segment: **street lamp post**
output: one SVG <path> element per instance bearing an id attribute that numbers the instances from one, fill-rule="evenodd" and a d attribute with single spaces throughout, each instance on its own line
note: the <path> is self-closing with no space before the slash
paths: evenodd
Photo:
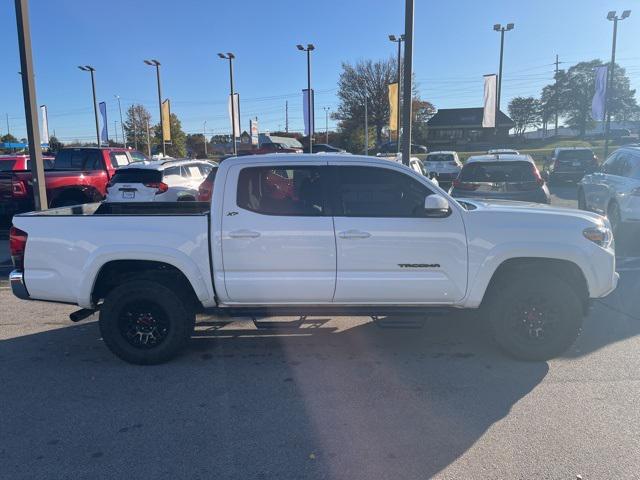
<path id="1" fill-rule="evenodd" d="M 325 112 L 325 143 L 329 144 L 328 127 L 328 112 L 330 111 L 330 107 L 326 107 L 326 106 L 322 108 Z"/>
<path id="2" fill-rule="evenodd" d="M 154 66 L 156 69 L 157 83 L 158 101 L 159 103 L 160 121 L 161 132 L 162 130 L 163 119 L 162 106 L 161 83 L 160 80 L 160 62 L 154 59 L 150 60 L 144 60 L 144 63 L 150 66 Z M 166 149 L 163 135 L 161 134 L 161 139 L 162 151 L 164 157 L 166 154 Z"/>
<path id="3" fill-rule="evenodd" d="M 608 74 L 608 82 L 606 90 L 605 110 L 606 110 L 605 136 L 604 153 L 604 160 L 606 160 L 608 153 L 610 128 L 611 114 L 610 102 L 611 100 L 611 92 L 613 88 L 615 61 L 617 34 L 617 29 L 618 21 L 623 20 L 629 17 L 632 12 L 629 10 L 625 10 L 619 18 L 615 11 L 608 12 L 607 18 L 609 21 L 613 21 L 613 30 L 612 51 L 609 71 Z"/>
<path id="4" fill-rule="evenodd" d="M 236 116 L 235 105 L 234 93 L 233 74 L 233 60 L 236 56 L 232 53 L 228 52 L 226 54 L 222 53 L 218 53 L 218 55 L 221 59 L 225 59 L 229 60 L 229 68 L 230 88 L 231 110 L 232 135 L 233 154 L 237 155 L 236 133 L 235 129 L 236 123 L 235 114 Z"/>
<path id="5" fill-rule="evenodd" d="M 204 155 L 206 159 L 207 157 L 207 146 L 206 129 L 207 121 L 205 120 L 203 124 L 203 128 L 204 144 Z"/>
<path id="6" fill-rule="evenodd" d="M 89 65 L 79 66 L 77 67 L 81 70 L 90 72 L 92 86 L 93 102 L 93 106 L 95 123 L 96 135 L 97 142 L 98 148 L 101 144 L 99 126 L 97 108 L 96 92 L 95 85 L 95 80 L 94 76 L 95 68 Z"/>
<path id="7" fill-rule="evenodd" d="M 401 82 L 401 44 L 405 39 L 405 35 L 403 34 L 397 37 L 394 35 L 389 35 L 389 40 L 396 43 L 398 48 L 397 55 L 397 121 L 396 128 L 397 138 L 396 136 L 397 144 L 397 152 L 399 153 L 401 149 L 400 146 L 400 134 L 401 112 L 401 90 L 400 86 Z"/>
<path id="8" fill-rule="evenodd" d="M 125 133 L 123 120 L 122 113 L 121 104 L 119 95 L 115 95 L 116 99 L 117 97 L 119 111 L 121 127 L 124 148 L 127 148 L 127 143 Z"/>
<path id="9" fill-rule="evenodd" d="M 313 152 L 312 146 L 313 142 L 314 126 L 314 117 L 312 97 L 311 86 L 311 73 L 310 52 L 316 48 L 313 44 L 309 44 L 305 47 L 299 43 L 296 47 L 298 50 L 306 52 L 307 60 L 307 103 L 308 101 L 307 110 L 307 118 L 309 129 L 309 141 L 308 154 Z"/>
<path id="10" fill-rule="evenodd" d="M 498 128 L 500 108 L 501 93 L 502 79 L 503 61 L 504 39 L 504 35 L 505 31 L 511 31 L 514 27 L 514 23 L 509 23 L 504 27 L 500 24 L 494 24 L 493 30 L 501 33 L 500 53 L 498 81 L 497 89 L 495 111 L 495 134 L 498 135 Z"/>

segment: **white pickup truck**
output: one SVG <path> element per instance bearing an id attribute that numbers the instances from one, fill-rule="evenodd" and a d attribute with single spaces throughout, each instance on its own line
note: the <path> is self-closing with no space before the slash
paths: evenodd
<path id="1" fill-rule="evenodd" d="M 204 311 L 234 315 L 378 315 L 408 313 L 441 313 L 453 309 L 479 309 L 490 322 L 499 345 L 517 359 L 547 359 L 562 353 L 577 337 L 590 299 L 608 295 L 618 284 L 610 225 L 604 217 L 588 212 L 521 203 L 454 200 L 425 177 L 400 164 L 370 157 L 290 154 L 232 158 L 222 162 L 216 175 L 211 203 L 196 202 L 132 204 L 106 202 L 16 215 L 9 240 L 16 269 L 9 276 L 14 293 L 20 298 L 77 304 L 84 309 L 70 316 L 76 321 L 99 309 L 101 336 L 114 354 L 131 363 L 150 364 L 169 360 L 185 347 L 193 331 L 196 313 Z"/>

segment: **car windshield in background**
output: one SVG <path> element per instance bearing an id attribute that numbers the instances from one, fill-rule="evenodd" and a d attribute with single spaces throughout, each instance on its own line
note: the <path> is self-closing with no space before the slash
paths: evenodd
<path id="1" fill-rule="evenodd" d="M 429 154 L 426 158 L 427 163 L 428 162 L 451 162 L 455 161 L 454 156 L 451 154 Z"/>
<path id="2" fill-rule="evenodd" d="M 591 161 L 594 156 L 593 152 L 589 150 L 565 150 L 559 152 L 557 156 L 558 160 L 576 160 Z"/>
<path id="3" fill-rule="evenodd" d="M 156 183 L 162 181 L 162 172 L 158 170 L 131 168 L 121 169 L 116 172 L 111 181 L 112 184 L 121 183 Z"/>
<path id="4" fill-rule="evenodd" d="M 466 165 L 461 171 L 460 178 L 461 182 L 497 183 L 532 182 L 537 180 L 531 163 L 519 161 L 513 162 L 479 162 Z"/>

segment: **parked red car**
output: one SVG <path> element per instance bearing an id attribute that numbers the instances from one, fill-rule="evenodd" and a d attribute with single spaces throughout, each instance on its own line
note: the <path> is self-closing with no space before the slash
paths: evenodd
<path id="1" fill-rule="evenodd" d="M 12 171 L 17 170 L 17 171 L 30 170 L 29 159 L 29 155 L 19 154 L 14 155 L 0 155 L 0 172 Z M 50 156 L 43 156 L 43 158 L 45 169 L 53 168 L 54 157 Z"/>
<path id="2" fill-rule="evenodd" d="M 92 147 L 80 147 L 78 148 L 66 148 L 59 151 L 52 163 L 49 157 L 45 163 L 45 176 L 48 204 L 50 208 L 94 202 L 105 198 L 107 184 L 117 168 L 135 161 L 148 160 L 145 156 L 139 152 L 122 148 Z M 20 168 L 8 171 L 3 168 L 0 172 L 0 217 L 11 217 L 17 213 L 29 211 L 34 209 L 31 172 L 21 167 L 25 166 L 21 160 L 13 163 Z"/>

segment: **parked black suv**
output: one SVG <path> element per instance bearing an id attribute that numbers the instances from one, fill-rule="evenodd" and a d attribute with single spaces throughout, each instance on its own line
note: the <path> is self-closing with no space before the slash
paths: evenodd
<path id="1" fill-rule="evenodd" d="M 593 172 L 599 167 L 598 158 L 590 148 L 577 147 L 575 148 L 557 148 L 555 149 L 550 162 L 547 167 L 547 174 L 549 183 L 559 183 L 565 181 L 572 181 L 577 182 L 585 175 Z"/>

